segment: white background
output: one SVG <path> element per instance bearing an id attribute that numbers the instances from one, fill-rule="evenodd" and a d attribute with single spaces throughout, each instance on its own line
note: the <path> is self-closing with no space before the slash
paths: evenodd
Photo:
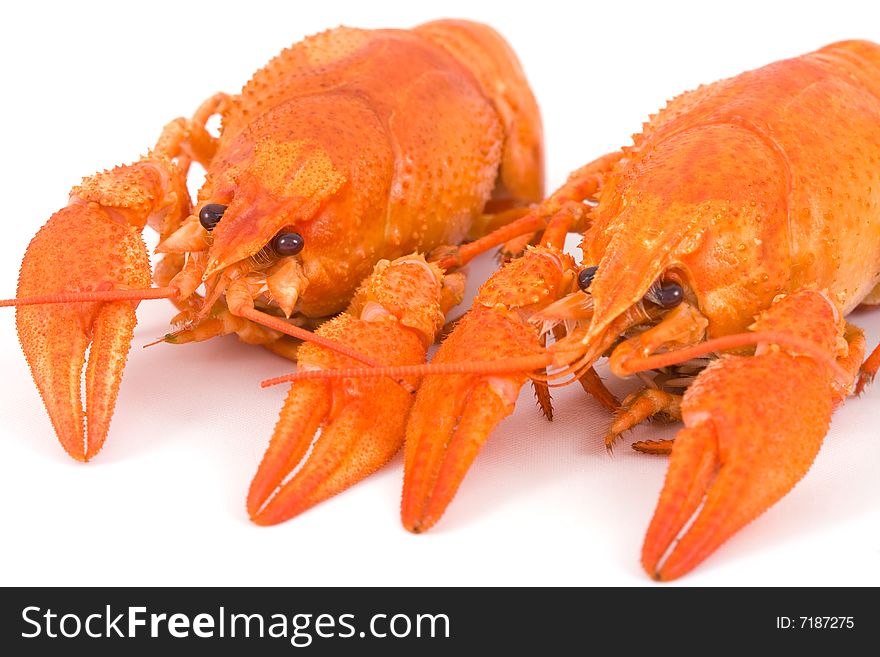
<path id="1" fill-rule="evenodd" d="M 642 456 L 622 446 L 611 459 L 600 443 L 609 416 L 576 388 L 558 394 L 556 423 L 542 420 L 526 390 L 517 411 L 490 439 L 441 524 L 424 536 L 409 535 L 399 525 L 400 458 L 368 481 L 290 522 L 270 530 L 251 525 L 244 510 L 245 492 L 270 436 L 285 390 L 260 390 L 259 380 L 288 371 L 288 363 L 229 338 L 196 345 L 140 347 L 163 333 L 173 310 L 167 302 L 144 302 L 111 433 L 104 450 L 87 466 L 71 461 L 58 445 L 16 343 L 12 310 L 0 310 L 0 506 L 0 584 L 426 585 L 643 585 L 651 583 L 638 565 L 640 545 L 665 473 L 665 459 Z M 269 58 L 302 36 L 341 24 L 364 27 L 405 27 L 447 15 L 490 22 L 505 35 L 518 53 L 543 109 L 550 189 L 558 185 L 572 169 L 627 142 L 649 114 L 678 92 L 843 38 L 880 39 L 880 10 L 875 2 L 777 3 L 607 3 L 353 2 L 268 3 L 242 2 L 107 3 L 10 4 L 0 25 L 0 215 L 0 298 L 14 293 L 18 264 L 29 239 L 85 174 L 136 158 L 152 145 L 166 121 L 190 113 L 215 90 L 234 92 Z M 792 494 L 737 536 L 681 583 L 691 585 L 880 584 L 880 385 L 839 411 L 814 468 Z M 872 347 L 880 338 L 880 313 L 859 311 L 853 320 L 866 328 Z M 632 437 L 666 437 L 671 429 L 657 425 L 638 428 Z"/>

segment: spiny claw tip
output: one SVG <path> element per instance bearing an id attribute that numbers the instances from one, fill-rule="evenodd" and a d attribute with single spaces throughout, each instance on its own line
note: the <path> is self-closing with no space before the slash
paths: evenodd
<path id="1" fill-rule="evenodd" d="M 875 377 L 874 373 L 861 372 L 858 378 L 855 390 L 855 396 L 860 396 L 864 391 L 866 387 L 872 383 Z"/>
<path id="2" fill-rule="evenodd" d="M 609 456 L 614 456 L 614 443 L 617 437 L 615 434 L 610 434 L 605 437 L 604 441 L 607 452 Z"/>

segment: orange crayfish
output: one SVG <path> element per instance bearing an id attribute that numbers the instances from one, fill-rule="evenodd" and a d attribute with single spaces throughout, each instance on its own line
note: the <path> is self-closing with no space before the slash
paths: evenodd
<path id="1" fill-rule="evenodd" d="M 291 46 L 254 75 L 238 95 L 215 94 L 192 117 L 167 124 L 154 149 L 136 163 L 93 175 L 72 190 L 69 206 L 55 213 L 31 241 L 22 265 L 16 298 L 0 304 L 17 306 L 17 326 L 22 348 L 61 445 L 75 459 L 86 461 L 97 455 L 106 437 L 136 321 L 135 310 L 140 300 L 168 298 L 178 307 L 173 330 L 161 340 L 175 345 L 230 334 L 294 359 L 301 338 L 312 343 L 298 353 L 302 368 L 422 362 L 442 323 L 444 311 L 463 297 L 462 273 L 447 271 L 495 242 L 477 242 L 443 269 L 422 256 L 438 248 L 441 255 L 500 226 L 502 240 L 531 229 L 514 221 L 543 196 L 543 147 L 539 111 L 514 53 L 498 34 L 485 25 L 455 20 L 428 23 L 411 30 L 332 29 Z M 271 522 L 333 494 L 382 466 L 400 447 L 411 399 L 408 382 L 383 380 L 350 385 L 314 384 L 290 394 L 248 499 L 256 522 Z M 141 233 L 147 225 L 159 232 L 159 261 L 153 273 Z M 206 168 L 206 180 L 193 203 L 185 185 L 193 161 Z M 219 136 L 211 134 L 205 124 L 216 114 L 223 120 Z M 347 311 L 312 332 L 307 329 L 347 307 Z M 299 475 L 276 490 L 295 467 Z M 84 370 L 85 409 L 80 396 Z"/>
<path id="2" fill-rule="evenodd" d="M 585 166 L 531 215 L 548 226 L 541 243 L 504 267 L 483 286 L 470 313 L 461 320 L 430 365 L 297 373 L 282 380 L 346 376 L 424 376 L 407 427 L 402 518 L 407 529 L 424 532 L 441 517 L 476 455 L 498 422 L 511 412 L 522 384 L 532 377 L 549 412 L 548 386 L 575 379 L 616 414 L 605 440 L 609 450 L 621 432 L 658 413 L 685 423 L 673 441 L 640 441 L 633 446 L 643 452 L 672 454 L 669 470 L 642 549 L 642 563 L 648 574 L 665 581 L 685 574 L 784 495 L 806 474 L 819 450 L 834 408 L 872 378 L 880 365 L 880 347 L 863 363 L 865 335 L 844 318 L 856 305 L 880 302 L 880 46 L 864 41 L 846 41 L 682 94 L 649 120 L 632 145 Z M 618 377 L 639 373 L 646 387 L 618 404 L 592 367 L 604 354 Z M 581 266 L 560 250 L 566 230 L 583 231 Z"/>

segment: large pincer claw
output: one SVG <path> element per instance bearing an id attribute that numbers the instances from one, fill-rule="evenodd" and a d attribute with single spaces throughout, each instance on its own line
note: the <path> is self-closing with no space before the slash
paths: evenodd
<path id="1" fill-rule="evenodd" d="M 291 518 L 360 481 L 386 464 L 403 445 L 406 421 L 412 402 L 411 386 L 389 377 L 373 378 L 341 378 L 295 382 L 291 388 L 267 450 L 250 487 L 247 504 L 252 521 L 261 525 L 275 524 Z M 319 327 L 316 334 L 367 355 L 383 365 L 404 365 L 425 363 L 426 351 L 443 322 L 441 271 L 416 255 L 379 263 L 371 276 L 362 285 L 346 312 Z M 297 355 L 299 369 L 337 369 L 363 365 L 359 361 L 313 343 L 302 344 Z"/>
<path id="2" fill-rule="evenodd" d="M 405 469 L 401 511 L 404 528 L 416 533 L 426 531 L 438 521 L 452 500 L 476 456 L 499 422 L 513 411 L 520 389 L 528 378 L 525 372 L 492 376 L 473 374 L 427 375 L 421 384 L 406 432 Z M 477 306 L 463 317 L 432 360 L 432 364 L 454 363 L 539 353 L 542 348 L 536 335 L 527 325 L 495 311 Z"/>
<path id="3" fill-rule="evenodd" d="M 769 343 L 762 343 L 754 356 L 722 356 L 700 374 L 683 398 L 682 413 L 685 426 L 675 438 L 669 470 L 642 549 L 642 563 L 647 572 L 659 580 L 675 579 L 691 570 L 740 529 L 782 498 L 807 472 L 818 453 L 830 421 L 839 386 L 825 362 Z M 809 289 L 783 298 L 760 317 L 754 330 L 779 332 L 807 339 L 824 350 L 832 361 L 837 356 L 842 332 L 838 313 L 824 294 Z M 861 359 L 862 341 L 854 340 L 839 361 L 852 370 L 845 387 L 851 385 Z"/>
<path id="4" fill-rule="evenodd" d="M 427 374 L 420 386 L 407 429 L 405 452 L 405 470 L 401 512 L 403 525 L 411 532 L 424 532 L 438 521 L 453 498 L 479 451 L 499 422 L 513 411 L 521 387 L 527 381 L 530 369 L 497 374 L 479 373 Z M 431 364 L 442 366 L 545 356 L 540 333 L 527 320 L 539 309 L 568 291 L 573 281 L 573 261 L 555 248 L 530 248 L 523 257 L 507 264 L 483 285 L 470 312 L 463 317 L 438 351 Z"/>
<path id="5" fill-rule="evenodd" d="M 24 353 L 59 440 L 71 457 L 86 462 L 99 451 L 107 434 L 135 324 L 136 301 L 118 300 L 109 302 L 48 303 L 18 306 L 16 318 L 17 330 Z M 73 203 L 54 214 L 31 241 L 21 267 L 17 295 L 19 299 L 45 295 L 150 288 L 149 256 L 139 232 L 134 228 L 111 217 L 107 210 L 94 203 Z M 81 390 L 86 352 L 89 361 L 85 368 L 85 410 Z"/>

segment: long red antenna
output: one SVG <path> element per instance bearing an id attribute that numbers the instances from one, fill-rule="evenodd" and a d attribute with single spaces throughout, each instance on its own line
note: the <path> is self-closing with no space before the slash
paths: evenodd
<path id="1" fill-rule="evenodd" d="M 174 287 L 156 287 L 139 289 L 95 291 L 61 292 L 34 296 L 0 300 L 0 307 L 5 307 L 65 303 L 88 302 L 105 302 L 127 300 L 170 299 L 179 296 L 179 290 Z"/>
<path id="2" fill-rule="evenodd" d="M 627 360 L 626 367 L 628 373 L 657 369 L 689 360 L 713 352 L 766 343 L 776 344 L 797 353 L 803 354 L 813 358 L 829 367 L 841 380 L 846 380 L 849 375 L 844 368 L 837 363 L 835 359 L 814 342 L 789 333 L 773 331 L 757 331 L 729 335 L 711 339 L 697 344 L 665 353 Z"/>
<path id="3" fill-rule="evenodd" d="M 376 370 L 389 369 L 381 363 L 350 348 L 334 340 L 325 338 L 305 329 L 290 324 L 281 319 L 248 307 L 243 307 L 238 310 L 239 315 L 254 322 L 288 335 L 320 346 L 363 363 L 370 367 L 364 369 L 371 372 Z M 387 374 L 376 376 L 390 376 L 397 379 L 397 383 L 403 387 L 412 394 L 415 390 L 405 381 L 396 377 L 403 375 Z"/>
<path id="4" fill-rule="evenodd" d="M 499 374 L 517 372 L 528 372 L 548 366 L 552 363 L 552 356 L 548 353 L 503 359 L 496 361 L 468 361 L 447 363 L 359 368 L 347 368 L 320 370 L 304 370 L 260 382 L 263 388 L 287 382 L 308 379 L 315 379 L 381 377 L 403 377 L 439 374 Z"/>
<path id="5" fill-rule="evenodd" d="M 500 374 L 516 372 L 530 372 L 552 365 L 553 355 L 547 353 L 489 361 L 480 361 L 367 368 L 348 368 L 300 371 L 260 382 L 263 388 L 287 382 L 310 379 L 355 378 L 388 376 L 395 377 L 452 374 Z M 627 361 L 627 374 L 656 369 L 683 362 L 708 353 L 764 343 L 776 344 L 813 358 L 826 365 L 842 380 L 846 380 L 848 374 L 833 358 L 814 342 L 788 333 L 769 331 L 759 331 L 719 337 L 694 345 L 666 353 L 639 358 L 633 358 Z"/>
<path id="6" fill-rule="evenodd" d="M 179 289 L 170 287 L 121 290 L 64 292 L 0 300 L 0 307 L 87 302 L 106 302 L 128 300 L 171 299 L 179 296 Z M 314 343 L 325 348 L 363 363 L 371 368 L 383 368 L 382 363 L 363 355 L 341 343 L 325 338 L 305 329 L 293 325 L 271 315 L 247 307 L 240 310 L 239 314 L 245 318 L 301 340 Z M 396 381 L 410 393 L 415 391 L 405 380 Z"/>

